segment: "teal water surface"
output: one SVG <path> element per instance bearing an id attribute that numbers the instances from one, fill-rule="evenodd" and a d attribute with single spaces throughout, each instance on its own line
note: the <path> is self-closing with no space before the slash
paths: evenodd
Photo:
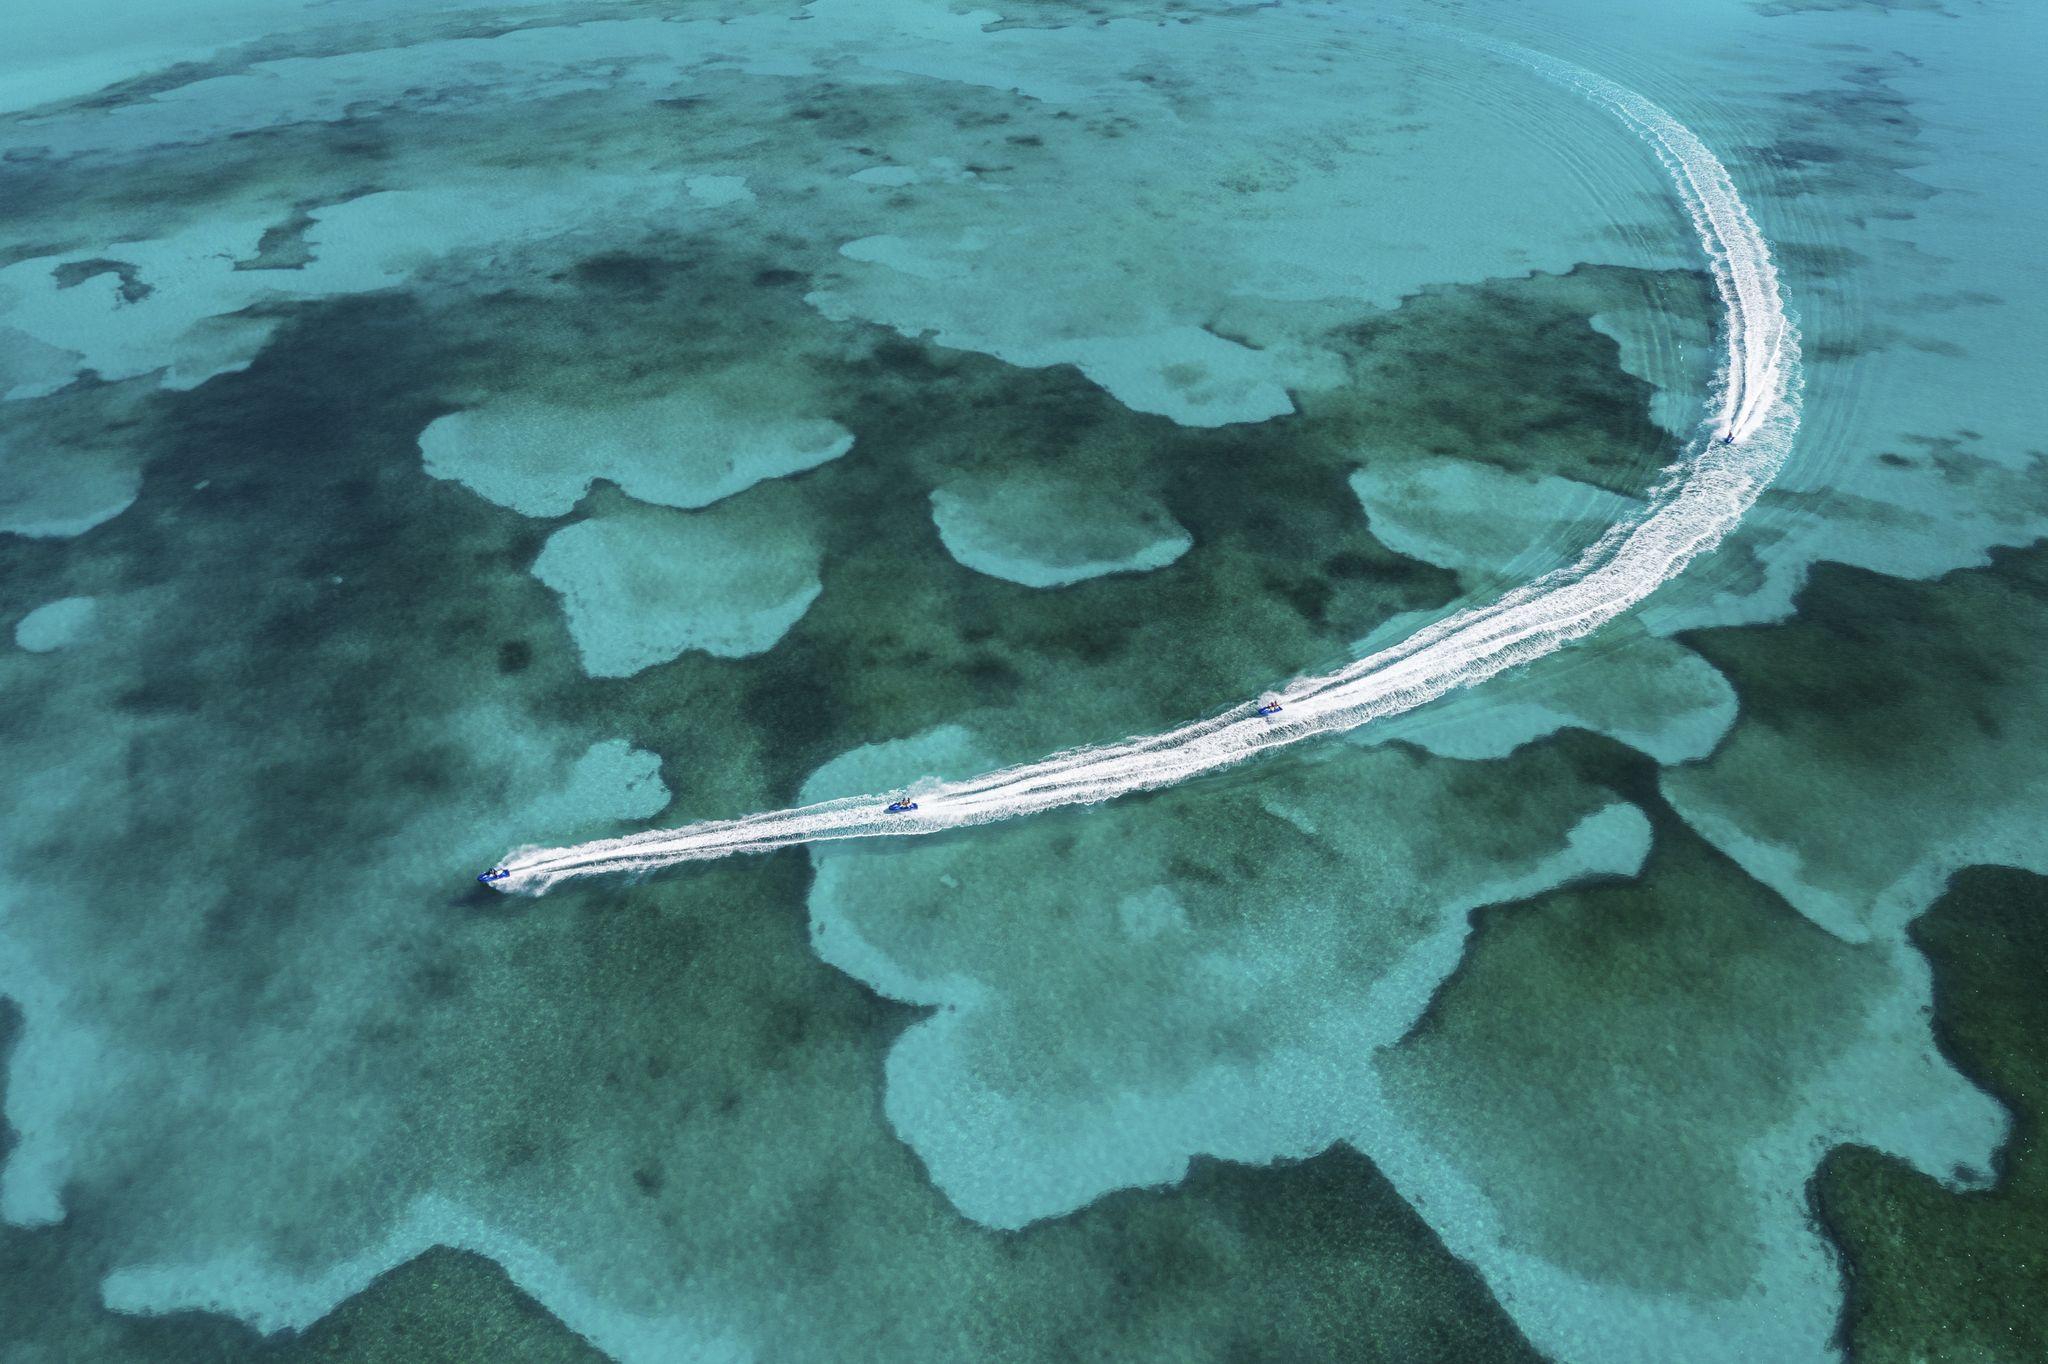
<path id="1" fill-rule="evenodd" d="M 0 771 L 0 1359 L 1738 1360 L 2040 1358 L 2047 1228 L 2037 1036 L 2044 856 L 2048 486 L 2031 377 L 2048 354 L 2032 226 L 2041 219 L 2043 18 L 2012 0 L 1299 4 L 548 0 L 491 6 L 95 0 L 14 18 L 0 52 Z M 1555 569 L 1644 502 L 1701 418 L 1722 350 L 1702 249 L 1651 151 L 1590 103 L 1459 40 L 1437 24 L 1555 54 L 1657 100 L 1721 156 L 1773 249 L 1806 344 L 1805 420 L 1789 464 L 1727 543 L 1593 639 L 1413 713 L 1148 796 L 917 840 L 800 849 L 506 899 L 471 879 L 499 853 L 982 771 L 1203 716 Z"/>

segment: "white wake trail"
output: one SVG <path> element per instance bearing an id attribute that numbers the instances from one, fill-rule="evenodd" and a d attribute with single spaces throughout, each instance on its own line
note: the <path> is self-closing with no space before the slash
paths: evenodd
<path id="1" fill-rule="evenodd" d="M 919 786 L 916 811 L 888 815 L 885 795 L 864 796 L 558 848 L 525 848 L 508 856 L 498 888 L 539 894 L 566 877 L 635 870 L 826 840 L 933 833 L 1171 785 L 1281 746 L 1409 710 L 1577 640 L 1629 610 L 1732 529 L 1783 464 L 1799 421 L 1799 346 L 1769 249 L 1720 160 L 1690 130 L 1649 99 L 1581 68 L 1521 48 L 1485 43 L 1610 109 L 1652 147 L 1668 172 L 1697 230 L 1725 311 L 1726 355 L 1702 429 L 1635 518 L 1612 527 L 1574 563 L 1486 605 L 1461 611 L 1391 647 L 1328 674 L 1295 679 L 1276 693 L 1284 709 L 1268 719 L 1251 704 L 1165 733 L 1072 750 L 972 779 Z"/>

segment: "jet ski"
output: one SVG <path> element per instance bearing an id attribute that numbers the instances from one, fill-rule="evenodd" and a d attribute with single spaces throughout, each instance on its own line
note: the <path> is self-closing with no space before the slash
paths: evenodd
<path id="1" fill-rule="evenodd" d="M 906 797 L 896 800 L 888 805 L 885 812 L 893 814 L 918 811 L 919 807 L 917 802 Z"/>
<path id="2" fill-rule="evenodd" d="M 1280 713 L 1283 708 L 1279 700 L 1268 700 L 1257 707 L 1256 715 L 1267 717 Z"/>
<path id="3" fill-rule="evenodd" d="M 1732 445 L 1735 441 L 1735 437 L 1733 432 L 1727 432 L 1721 438 L 1720 443 L 1725 446 Z"/>
<path id="4" fill-rule="evenodd" d="M 509 878 L 511 874 L 509 868 L 497 867 L 489 870 L 476 878 L 479 883 L 489 884 Z"/>

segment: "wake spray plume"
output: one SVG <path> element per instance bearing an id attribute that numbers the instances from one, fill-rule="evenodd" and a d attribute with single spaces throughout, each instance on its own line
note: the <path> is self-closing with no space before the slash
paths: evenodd
<path id="1" fill-rule="evenodd" d="M 1572 564 L 1485 605 L 1458 612 L 1397 644 L 1328 674 L 1298 678 L 1271 694 L 1281 709 L 1265 715 L 1251 703 L 1168 732 L 1071 750 L 967 780 L 919 785 L 914 809 L 886 814 L 889 795 L 863 796 L 557 848 L 525 847 L 507 856 L 497 888 L 537 894 L 570 877 L 633 871 L 825 840 L 928 834 L 1161 788 L 1317 735 L 1345 731 L 1416 707 L 1552 652 L 1622 615 L 1726 536 L 1778 471 L 1791 446 L 1799 421 L 1800 339 L 1786 311 L 1773 257 L 1722 163 L 1697 136 L 1654 102 L 1592 72 L 1516 46 L 1481 44 L 1581 93 L 1618 117 L 1656 152 L 1698 232 L 1723 309 L 1726 352 L 1701 429 L 1636 516 L 1610 528 Z"/>

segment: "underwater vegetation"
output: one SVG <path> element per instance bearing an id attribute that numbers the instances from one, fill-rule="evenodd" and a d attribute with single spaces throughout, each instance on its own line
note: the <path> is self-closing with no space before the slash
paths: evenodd
<path id="1" fill-rule="evenodd" d="M 1721 351 L 1714 283 L 1654 156 L 1584 101 L 1455 43 L 1350 8 L 748 1 L 705 12 L 615 3 L 184 12 L 177 45 L 136 17 L 123 47 L 49 19 L 0 141 L 0 1360 L 1513 1360 L 2034 1358 L 2041 1354 L 2040 942 L 2048 501 L 2025 375 L 2048 313 L 2010 270 L 2038 148 L 1995 141 L 2022 84 L 2008 15 L 1713 0 L 1615 21 L 1579 4 L 1459 19 L 1645 87 L 1722 156 L 1772 247 L 1808 346 L 1805 426 L 1781 476 L 1721 548 L 1590 639 L 1394 719 L 1115 803 L 914 839 L 800 848 L 503 898 L 472 879 L 510 846 L 597 838 L 977 772 L 1184 723 L 1350 661 L 1558 567 L 1643 507 L 1698 426 Z"/>

